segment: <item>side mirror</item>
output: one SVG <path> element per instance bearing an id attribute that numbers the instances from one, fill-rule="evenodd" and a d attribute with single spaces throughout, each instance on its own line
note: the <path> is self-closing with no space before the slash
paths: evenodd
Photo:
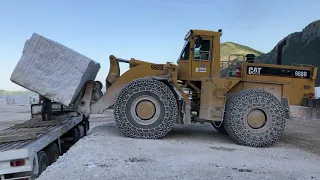
<path id="1" fill-rule="evenodd" d="M 202 40 L 202 37 L 198 37 L 195 42 L 195 48 L 199 48 L 201 44 Z"/>

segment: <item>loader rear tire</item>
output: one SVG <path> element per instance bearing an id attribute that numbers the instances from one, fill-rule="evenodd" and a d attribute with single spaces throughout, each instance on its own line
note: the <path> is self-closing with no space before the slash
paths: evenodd
<path id="1" fill-rule="evenodd" d="M 254 147 L 264 147 L 271 146 L 279 140 L 283 132 L 286 123 L 285 116 L 285 111 L 280 101 L 272 94 L 263 90 L 257 89 L 247 89 L 249 90 L 244 90 L 235 95 L 229 100 L 227 101 L 226 108 L 225 118 L 224 122 L 224 126 L 230 138 L 238 144 Z"/>
<path id="2" fill-rule="evenodd" d="M 157 139 L 162 138 L 171 130 L 175 123 L 178 116 L 178 110 L 177 101 L 174 94 L 168 86 L 160 81 L 149 78 L 140 78 L 142 79 L 137 79 L 127 84 L 120 92 L 114 105 L 114 113 L 115 121 L 120 130 L 124 133 L 125 136 L 133 138 L 146 139 Z"/>

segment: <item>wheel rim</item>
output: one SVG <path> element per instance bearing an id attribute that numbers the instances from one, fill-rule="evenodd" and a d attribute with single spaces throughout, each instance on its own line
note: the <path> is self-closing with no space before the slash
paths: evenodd
<path id="1" fill-rule="evenodd" d="M 131 115 L 136 122 L 143 125 L 148 125 L 154 123 L 158 118 L 160 114 L 160 105 L 156 99 L 151 96 L 148 95 L 144 95 L 139 97 L 134 100 L 131 106 Z"/>
<path id="2" fill-rule="evenodd" d="M 155 113 L 155 109 L 156 111 L 154 104 L 150 101 L 147 100 L 143 100 L 139 102 L 136 107 L 136 113 L 139 118 L 143 120 L 147 120 L 151 119 L 154 115 Z"/>
<path id="3" fill-rule="evenodd" d="M 263 128 L 267 121 L 267 117 L 263 110 L 258 109 L 254 109 L 250 111 L 247 117 L 247 122 L 250 127 L 254 129 L 258 129 Z"/>

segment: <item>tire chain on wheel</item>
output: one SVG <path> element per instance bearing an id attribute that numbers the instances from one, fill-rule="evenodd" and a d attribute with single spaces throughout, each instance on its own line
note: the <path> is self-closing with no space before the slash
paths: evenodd
<path id="1" fill-rule="evenodd" d="M 176 121 L 178 115 L 176 98 L 170 88 L 162 82 L 148 78 L 139 78 L 129 83 L 122 89 L 117 98 L 117 100 L 114 106 L 114 113 L 115 121 L 120 130 L 128 137 L 146 139 L 156 139 L 164 137 L 172 128 Z M 158 96 L 159 99 L 163 102 L 165 110 L 163 119 L 161 123 L 157 127 L 150 129 L 139 128 L 134 126 L 128 120 L 125 113 L 126 101 L 133 95 L 142 91 L 148 91 L 153 93 Z"/>
<path id="2" fill-rule="evenodd" d="M 227 109 L 225 115 L 224 126 L 230 138 L 234 140 L 236 143 L 248 146 L 265 147 L 273 145 L 280 137 L 284 129 L 285 125 L 285 113 L 284 109 L 282 105 L 274 95 L 265 91 L 258 89 L 247 89 L 249 90 L 244 90 L 233 96 L 227 101 L 226 108 Z M 244 124 L 246 120 L 242 118 L 245 110 L 253 107 L 261 107 L 269 111 L 271 119 L 266 120 L 270 122 L 270 126 L 265 131 L 257 132 L 247 128 Z"/>

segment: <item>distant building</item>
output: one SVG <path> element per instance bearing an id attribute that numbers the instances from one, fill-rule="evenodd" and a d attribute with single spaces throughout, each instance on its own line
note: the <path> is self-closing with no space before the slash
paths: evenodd
<path id="1" fill-rule="evenodd" d="M 37 103 L 39 102 L 39 96 L 37 95 L 18 95 L 16 96 L 8 96 L 0 98 L 0 105 L 6 105 L 4 104 L 13 105 L 20 105 L 24 106 Z M 1 100 L 2 99 L 4 100 Z"/>

